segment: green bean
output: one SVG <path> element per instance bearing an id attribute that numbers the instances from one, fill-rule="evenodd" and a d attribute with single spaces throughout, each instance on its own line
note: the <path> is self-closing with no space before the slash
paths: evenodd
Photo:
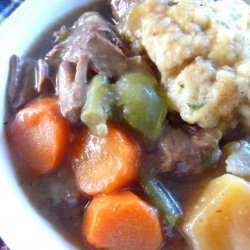
<path id="1" fill-rule="evenodd" d="M 156 178 L 147 176 L 147 177 L 144 176 L 141 180 L 141 186 L 144 192 L 149 198 L 153 204 L 158 210 L 159 211 L 161 216 L 164 221 L 168 226 L 171 231 L 175 226 L 181 217 L 182 217 L 183 213 L 178 203 L 164 185 Z"/>

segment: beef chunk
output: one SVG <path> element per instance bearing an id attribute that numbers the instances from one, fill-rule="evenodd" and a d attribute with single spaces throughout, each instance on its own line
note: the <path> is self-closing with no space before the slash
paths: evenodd
<path id="1" fill-rule="evenodd" d="M 47 55 L 47 60 L 53 65 L 60 65 L 57 77 L 57 87 L 61 111 L 64 117 L 72 123 L 76 123 L 78 121 L 81 109 L 85 103 L 87 84 L 87 73 L 89 68 L 97 73 L 103 74 L 110 78 L 117 77 L 126 69 L 127 63 L 127 58 L 122 49 L 124 46 L 121 40 L 115 34 L 110 23 L 109 23 L 97 13 L 93 12 L 85 12 L 72 27 L 73 28 L 67 29 L 64 25 L 56 35 L 56 39 L 57 43 L 51 51 Z"/>
<path id="2" fill-rule="evenodd" d="M 41 59 L 40 58 L 37 62 L 37 69 L 38 75 L 36 83 L 36 88 L 39 94 L 48 93 L 53 93 L 55 90 L 55 74 L 49 65 L 45 60 Z"/>
<path id="3" fill-rule="evenodd" d="M 10 67 L 8 85 L 7 93 L 8 97 L 8 101 L 11 108 L 13 112 L 17 111 L 17 110 L 37 96 L 44 93 L 53 91 L 54 87 L 52 78 L 49 71 L 49 66 L 45 60 L 41 59 L 35 60 L 28 58 L 21 58 L 13 55 L 10 60 Z"/>
<path id="4" fill-rule="evenodd" d="M 81 108 L 82 108 L 85 102 L 87 89 L 87 76 L 88 58 L 85 54 L 81 54 L 77 63 L 77 64 L 67 61 L 63 61 L 60 65 L 57 78 L 57 87 L 59 99 L 60 108 L 63 115 L 66 119 L 72 123 L 76 123 L 79 120 Z"/>
<path id="5" fill-rule="evenodd" d="M 113 12 L 114 17 L 117 19 L 118 19 L 125 15 L 127 11 L 137 4 L 141 2 L 143 0 L 111 0 L 111 4 Z"/>
<path id="6" fill-rule="evenodd" d="M 96 33 L 91 37 L 87 44 L 87 47 L 90 55 L 90 59 L 92 64 L 92 68 L 97 72 L 105 75 L 110 78 L 114 77 L 118 77 L 126 68 L 126 58 L 124 54 L 122 52 L 119 47 L 115 46 L 105 37 L 100 34 Z"/>
<path id="7" fill-rule="evenodd" d="M 59 41 L 47 55 L 47 59 L 58 66 L 61 61 L 68 61 L 77 63 L 82 52 L 88 56 L 90 64 L 97 73 L 102 73 L 110 77 L 116 77 L 126 66 L 126 60 L 127 58 L 123 52 L 124 45 L 112 29 L 112 25 L 103 18 L 98 13 L 92 12 L 85 12 L 78 20 L 73 26 L 73 27 L 67 30 L 64 26 L 57 34 L 57 40 Z"/>
<path id="8" fill-rule="evenodd" d="M 177 175 L 196 174 L 202 173 L 205 169 L 210 168 L 216 166 L 221 155 L 221 151 L 218 147 L 218 142 L 221 136 L 218 130 L 212 129 L 207 130 L 203 129 L 193 126 L 188 126 L 186 125 L 180 128 L 176 128 L 166 125 L 157 143 L 157 147 L 155 151 L 150 154 L 151 159 L 159 168 L 160 173 L 173 173 Z"/>

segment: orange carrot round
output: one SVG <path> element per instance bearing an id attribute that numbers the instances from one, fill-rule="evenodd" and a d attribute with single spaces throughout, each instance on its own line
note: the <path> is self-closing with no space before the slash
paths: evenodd
<path id="1" fill-rule="evenodd" d="M 31 104 L 25 107 L 17 113 L 12 123 L 7 127 L 7 136 L 10 146 L 18 160 L 22 163 L 21 165 L 31 176 L 39 176 L 55 170 L 58 166 L 67 148 L 69 140 L 69 133 L 70 131 L 69 126 L 62 116 L 56 98 L 46 97 L 47 98 L 42 98 L 35 101 Z"/>
<path id="2" fill-rule="evenodd" d="M 111 192 L 122 188 L 136 180 L 137 176 L 137 164 L 139 156 L 139 151 L 137 146 L 124 130 L 122 128 L 114 126 L 109 126 L 107 136 L 101 137 L 93 134 L 84 128 L 78 133 L 73 144 L 72 153 L 72 165 L 76 178 L 77 184 L 82 192 L 89 195 L 94 195 Z"/>
<path id="3" fill-rule="evenodd" d="M 103 195 L 95 197 L 90 203 L 86 210 L 82 226 L 83 234 L 89 244 L 98 249 L 121 250 L 155 250 L 159 249 L 163 241 L 163 236 L 159 219 L 156 209 L 152 207 L 131 192 L 127 191 L 122 191 L 113 194 Z"/>

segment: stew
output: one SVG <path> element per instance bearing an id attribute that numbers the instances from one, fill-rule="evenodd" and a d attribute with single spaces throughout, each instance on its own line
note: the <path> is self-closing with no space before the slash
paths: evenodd
<path id="1" fill-rule="evenodd" d="M 25 57 L 11 56 L 7 91 L 6 134 L 10 151 L 20 184 L 33 204 L 45 218 L 71 242 L 81 249 L 139 250 L 174 249 L 248 249 L 250 245 L 250 129 L 250 27 L 250 8 L 243 0 L 198 1 L 186 0 L 171 1 L 151 0 L 113 0 L 97 2 L 77 11 L 57 24 L 44 35 L 47 40 L 42 42 Z M 60 26 L 59 30 L 52 34 L 52 30 Z"/>

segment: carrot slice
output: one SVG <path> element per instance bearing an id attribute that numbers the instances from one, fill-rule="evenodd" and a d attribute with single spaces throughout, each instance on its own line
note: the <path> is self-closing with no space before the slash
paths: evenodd
<path id="1" fill-rule="evenodd" d="M 130 191 L 123 191 L 113 194 L 103 195 L 95 197 L 90 203 L 85 212 L 82 228 L 83 235 L 90 245 L 99 249 L 120 250 L 154 250 L 159 249 L 163 241 L 163 236 L 159 219 L 156 209 L 152 207 Z"/>
<path id="2" fill-rule="evenodd" d="M 69 126 L 62 116 L 56 98 L 47 97 L 45 98 L 39 99 L 24 108 L 17 113 L 12 123 L 7 127 L 7 136 L 10 146 L 18 160 L 22 162 L 21 166 L 26 170 L 26 172 L 33 176 L 39 176 L 55 170 L 58 166 L 67 148 L 67 145 L 69 141 Z"/>
<path id="3" fill-rule="evenodd" d="M 111 192 L 119 189 L 135 181 L 137 177 L 137 164 L 139 156 L 139 151 L 137 146 L 122 128 L 114 126 L 108 126 L 108 135 L 104 137 L 96 136 L 84 128 L 77 135 L 72 148 L 72 165 L 76 178 L 77 184 L 82 192 L 89 195 L 94 195 Z"/>

